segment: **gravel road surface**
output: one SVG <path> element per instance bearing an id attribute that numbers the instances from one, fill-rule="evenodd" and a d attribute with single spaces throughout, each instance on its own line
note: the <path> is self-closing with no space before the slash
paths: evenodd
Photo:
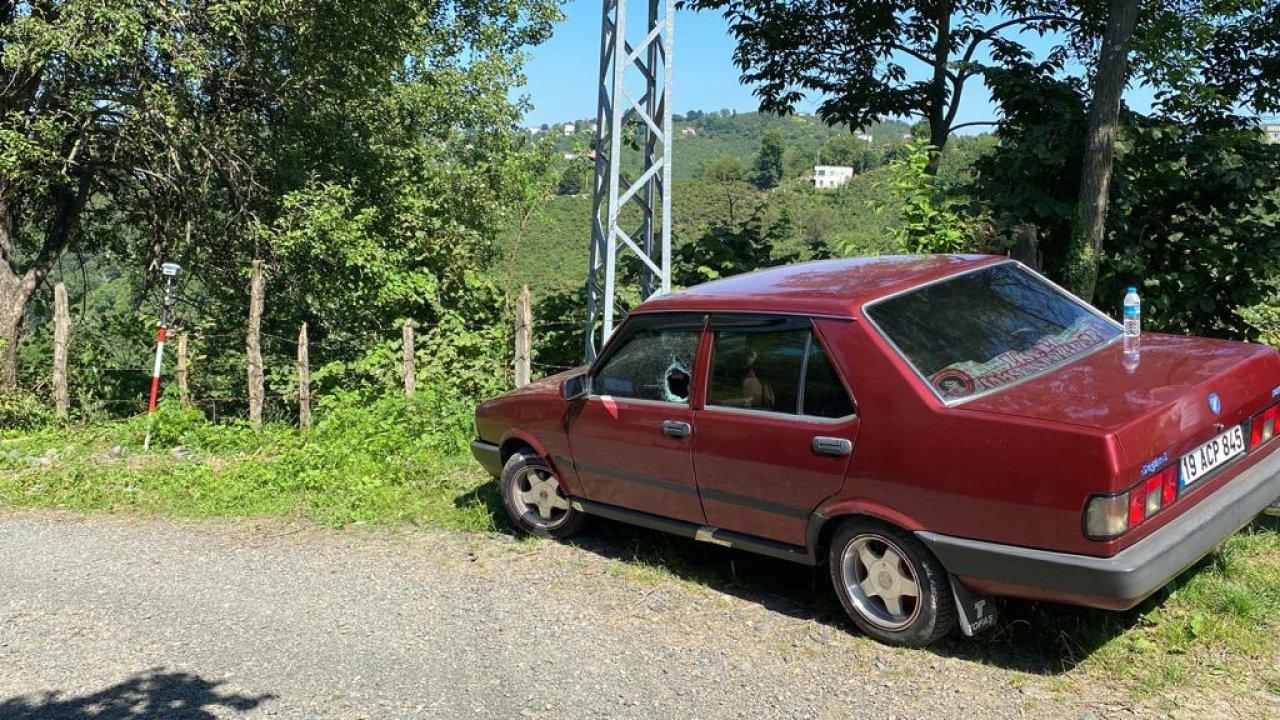
<path id="1" fill-rule="evenodd" d="M 940 652 L 893 650 L 858 636 L 822 607 L 807 570 L 767 566 L 800 590 L 779 596 L 768 583 L 737 582 L 731 589 L 640 569 L 616 555 L 636 537 L 614 527 L 580 545 L 419 530 L 337 532 L 275 520 L 224 522 L 145 519 L 28 512 L 0 513 L 0 718 L 469 718 L 642 718 L 1133 717 L 1158 712 L 1147 700 L 1061 674 L 1025 672 Z M 1179 700 L 1177 715 L 1255 717 L 1256 709 L 1196 698 Z M 750 559 L 713 548 L 746 572 L 760 572 Z"/>

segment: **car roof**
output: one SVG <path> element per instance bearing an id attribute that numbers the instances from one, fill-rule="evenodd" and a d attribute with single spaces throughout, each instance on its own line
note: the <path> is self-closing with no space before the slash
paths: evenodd
<path id="1" fill-rule="evenodd" d="M 703 312 L 760 312 L 853 318 L 864 303 L 937 279 L 1005 260 L 1002 256 L 931 254 L 830 259 L 773 267 L 709 282 L 649 299 L 634 309 L 634 313 L 686 311 Z"/>

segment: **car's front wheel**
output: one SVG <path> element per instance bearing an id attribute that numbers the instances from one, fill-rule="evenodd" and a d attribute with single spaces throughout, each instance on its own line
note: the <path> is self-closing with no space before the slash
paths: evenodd
<path id="1" fill-rule="evenodd" d="M 830 544 L 829 565 L 835 590 L 849 616 L 864 633 L 882 642 L 894 645 L 916 647 L 928 645 L 942 638 L 956 626 L 956 611 L 946 570 L 913 535 L 887 524 L 866 517 L 848 521 L 838 529 Z"/>
<path id="2" fill-rule="evenodd" d="M 508 513 L 514 523 L 525 532 L 542 537 L 565 538 L 580 530 L 586 519 L 586 515 L 572 507 L 563 490 L 556 475 L 544 459 L 529 449 L 513 453 L 504 466 L 500 480 L 501 494 Z"/>

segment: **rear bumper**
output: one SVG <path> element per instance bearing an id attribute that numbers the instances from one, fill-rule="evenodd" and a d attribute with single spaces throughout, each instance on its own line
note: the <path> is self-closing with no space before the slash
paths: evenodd
<path id="1" fill-rule="evenodd" d="M 979 591 L 1061 601 L 1109 609 L 1126 609 L 1136 605 L 1207 554 L 1274 503 L 1280 495 L 1280 451 L 1275 450 L 1165 526 L 1112 557 L 1095 557 L 1012 546 L 954 537 L 923 531 L 916 533 L 948 571 Z"/>
<path id="2" fill-rule="evenodd" d="M 496 477 L 501 474 L 502 464 L 500 449 L 498 445 L 481 440 L 475 438 L 470 445 L 472 454 L 488 473 Z"/>

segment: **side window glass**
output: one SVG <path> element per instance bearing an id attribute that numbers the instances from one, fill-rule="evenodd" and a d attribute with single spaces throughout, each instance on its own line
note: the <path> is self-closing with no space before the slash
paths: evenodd
<path id="1" fill-rule="evenodd" d="M 594 390 L 599 394 L 620 397 L 683 403 L 688 401 L 691 375 L 701 330 L 681 329 L 677 330 L 643 330 L 634 335 L 615 353 L 606 362 L 593 379 Z"/>
<path id="2" fill-rule="evenodd" d="M 806 370 L 802 412 L 806 415 L 827 418 L 842 418 L 853 414 L 853 408 L 847 393 L 834 368 L 816 337 L 810 342 Z"/>
<path id="3" fill-rule="evenodd" d="M 764 410 L 793 414 L 798 411 L 801 369 L 805 358 L 805 345 L 809 330 L 783 331 L 717 330 L 715 335 L 707 400 L 708 405 Z"/>

